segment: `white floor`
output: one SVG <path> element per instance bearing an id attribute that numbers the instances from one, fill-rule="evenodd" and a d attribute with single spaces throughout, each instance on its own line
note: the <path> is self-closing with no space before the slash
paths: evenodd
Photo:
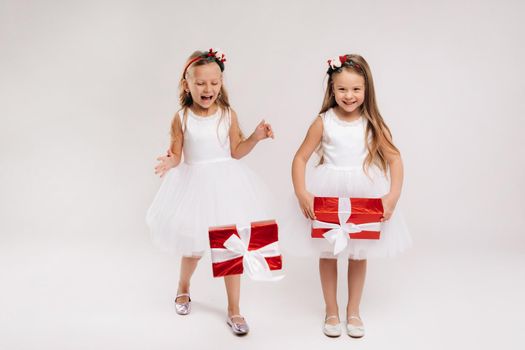
<path id="1" fill-rule="evenodd" d="M 362 314 L 367 330 L 366 337 L 358 341 L 345 336 L 333 340 L 320 333 L 323 310 L 316 260 L 286 259 L 287 277 L 277 284 L 243 280 L 242 310 L 253 330 L 247 337 L 237 338 L 230 333 L 225 323 L 225 294 L 222 279 L 212 279 L 209 260 L 201 261 L 192 284 L 193 313 L 182 318 L 175 313 L 172 301 L 178 275 L 178 260 L 152 249 L 144 237 L 143 246 L 130 247 L 123 242 L 118 249 L 118 242 L 102 245 L 87 241 L 74 243 L 30 240 L 3 242 L 0 252 L 0 349 L 207 349 L 214 348 L 249 349 L 304 348 L 349 349 L 525 349 L 523 330 L 525 283 L 525 255 L 521 249 L 491 252 L 490 256 L 481 252 L 447 254 L 437 251 L 430 253 L 415 249 L 396 259 L 370 261 L 362 308 Z M 344 274 L 340 275 L 340 306 L 344 310 Z M 344 262 L 340 262 L 340 268 L 345 269 Z"/>

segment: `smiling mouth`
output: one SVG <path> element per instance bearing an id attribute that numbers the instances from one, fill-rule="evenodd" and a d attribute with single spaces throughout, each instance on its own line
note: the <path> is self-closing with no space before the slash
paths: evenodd
<path id="1" fill-rule="evenodd" d="M 211 96 L 201 96 L 201 99 L 204 101 L 211 101 L 213 97 L 213 95 L 209 95 Z"/>

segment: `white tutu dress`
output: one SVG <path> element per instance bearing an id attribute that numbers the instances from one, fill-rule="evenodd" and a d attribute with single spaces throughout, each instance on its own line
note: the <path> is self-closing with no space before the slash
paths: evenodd
<path id="1" fill-rule="evenodd" d="M 363 163 L 368 153 L 365 142 L 366 120 L 362 115 L 358 120 L 350 122 L 344 121 L 338 118 L 334 111 L 331 109 L 321 115 L 323 126 L 323 134 L 321 144 L 324 159 L 323 163 L 306 172 L 306 182 L 307 190 L 317 197 L 372 198 L 380 198 L 389 192 L 390 186 L 389 178 L 376 166 L 372 165 L 368 168 L 368 176 L 363 169 Z M 324 258 L 339 258 L 366 259 L 372 257 L 384 257 L 393 256 L 411 246 L 411 238 L 403 219 L 398 205 L 390 219 L 382 224 L 380 240 L 356 239 L 350 239 L 345 249 L 337 255 L 333 255 L 333 247 L 326 239 L 316 238 L 311 238 L 311 221 L 303 216 L 296 199 L 293 205 L 293 213 L 288 212 L 287 218 L 283 218 L 283 227 L 281 237 L 283 251 L 299 256 L 314 255 Z"/>
<path id="2" fill-rule="evenodd" d="M 218 111 L 213 115 L 205 117 L 197 116 L 188 109 L 186 122 L 183 118 L 183 111 L 179 112 L 184 134 L 183 149 L 183 162 L 168 171 L 147 213 L 146 220 L 151 232 L 153 243 L 162 250 L 186 256 L 202 256 L 209 248 L 208 227 L 219 226 L 271 219 L 269 190 L 256 174 L 241 162 L 231 157 L 229 133 L 231 122 L 230 114 Z"/>

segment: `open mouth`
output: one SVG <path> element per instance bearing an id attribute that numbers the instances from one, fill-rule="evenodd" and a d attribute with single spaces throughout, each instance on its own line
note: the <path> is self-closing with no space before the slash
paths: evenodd
<path id="1" fill-rule="evenodd" d="M 204 101 L 211 101 L 213 97 L 213 95 L 204 95 L 200 97 L 202 98 L 201 99 Z"/>

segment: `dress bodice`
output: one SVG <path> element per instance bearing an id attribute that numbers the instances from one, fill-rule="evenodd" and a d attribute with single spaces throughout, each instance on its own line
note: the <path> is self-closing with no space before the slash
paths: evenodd
<path id="1" fill-rule="evenodd" d="M 335 113 L 333 109 L 330 109 L 321 116 L 323 123 L 323 134 L 321 143 L 324 159 L 324 163 L 337 167 L 347 168 L 362 167 L 368 152 L 365 141 L 365 135 L 367 120 L 362 116 L 354 121 L 348 122 L 340 119 Z"/>
<path id="2" fill-rule="evenodd" d="M 184 112 L 180 110 L 179 115 L 182 126 L 184 138 L 183 149 L 184 161 L 188 164 L 194 164 L 232 159 L 230 149 L 229 131 L 231 122 L 230 112 L 223 112 L 219 109 L 212 115 L 204 117 L 196 115 L 188 107 L 186 120 L 184 120 Z"/>

